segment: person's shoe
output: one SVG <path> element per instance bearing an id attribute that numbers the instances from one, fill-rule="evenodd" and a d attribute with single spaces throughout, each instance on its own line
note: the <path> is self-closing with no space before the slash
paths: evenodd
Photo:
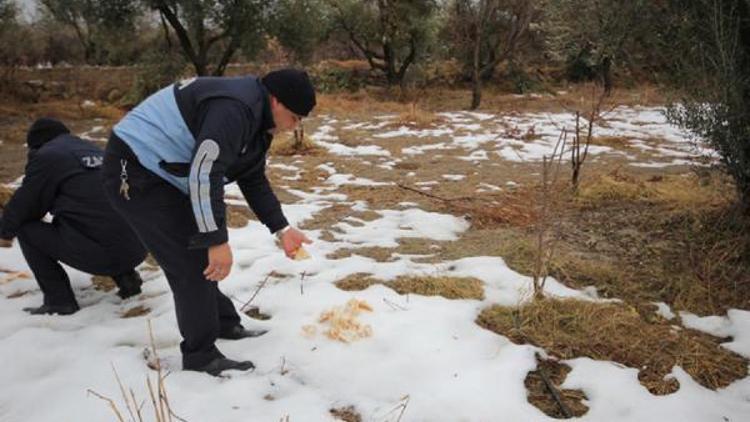
<path id="1" fill-rule="evenodd" d="M 119 288 L 117 294 L 120 298 L 125 299 L 139 294 L 142 292 L 141 288 L 143 281 L 137 271 L 131 270 L 132 271 L 116 276 L 112 277 Z"/>
<path id="2" fill-rule="evenodd" d="M 207 373 L 213 376 L 219 376 L 223 370 L 235 370 L 242 371 L 253 370 L 256 366 L 250 361 L 235 361 L 224 357 L 220 357 L 213 360 L 204 366 L 197 368 L 185 368 L 188 370 Z"/>
<path id="3" fill-rule="evenodd" d="M 68 315 L 72 314 L 76 312 L 80 309 L 78 305 L 43 305 L 39 307 L 29 307 L 22 309 L 32 315 L 56 314 L 63 315 Z"/>
<path id="4" fill-rule="evenodd" d="M 258 337 L 268 332 L 268 330 L 256 330 L 246 329 L 240 325 L 236 325 L 228 329 L 221 330 L 218 337 L 222 339 L 237 340 L 245 338 L 249 338 Z"/>

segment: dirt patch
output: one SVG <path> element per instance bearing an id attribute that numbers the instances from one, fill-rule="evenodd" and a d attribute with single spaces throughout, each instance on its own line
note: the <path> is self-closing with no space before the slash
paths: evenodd
<path id="1" fill-rule="evenodd" d="M 391 281 L 383 281 L 371 278 L 371 274 L 357 273 L 336 282 L 335 285 L 343 290 L 362 290 L 374 284 L 383 284 L 393 289 L 400 294 L 416 294 L 426 296 L 439 296 L 449 299 L 469 299 L 484 300 L 484 290 L 482 281 L 475 278 L 461 277 L 440 277 L 418 276 L 400 276 Z"/>
<path id="2" fill-rule="evenodd" d="M 622 304 L 605 304 L 572 300 L 540 299 L 516 308 L 493 306 L 482 311 L 476 321 L 480 326 L 507 337 L 517 344 L 531 344 L 544 348 L 547 352 L 560 359 L 587 357 L 597 360 L 614 361 L 639 370 L 639 380 L 651 393 L 659 395 L 672 393 L 680 388 L 674 380 L 667 378 L 674 366 L 680 366 L 700 384 L 713 390 L 724 387 L 737 380 L 747 376 L 748 360 L 719 346 L 713 337 L 690 330 L 677 330 L 670 323 L 646 322 L 635 309 Z"/>
<path id="3" fill-rule="evenodd" d="M 250 306 L 244 313 L 249 317 L 258 320 L 263 320 L 263 321 L 272 319 L 271 318 L 271 316 L 265 313 L 261 312 L 258 306 Z"/>
<path id="4" fill-rule="evenodd" d="M 583 402 L 589 398 L 580 390 L 562 389 L 560 387 L 571 370 L 570 366 L 551 360 L 541 360 L 537 355 L 537 369 L 529 372 L 524 381 L 527 391 L 527 400 L 546 414 L 551 417 L 559 419 L 582 416 L 588 411 L 588 407 Z"/>

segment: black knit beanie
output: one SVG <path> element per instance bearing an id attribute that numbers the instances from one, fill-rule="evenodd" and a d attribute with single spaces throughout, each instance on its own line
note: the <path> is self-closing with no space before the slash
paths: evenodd
<path id="1" fill-rule="evenodd" d="M 289 68 L 269 72 L 262 79 L 262 83 L 271 94 L 275 97 L 287 108 L 294 113 L 301 116 L 307 116 L 316 104 L 315 91 L 307 73 L 305 71 Z"/>
<path id="2" fill-rule="evenodd" d="M 27 134 L 27 144 L 29 149 L 37 149 L 49 141 L 60 135 L 70 133 L 69 129 L 60 121 L 50 118 L 40 118 L 32 124 Z"/>

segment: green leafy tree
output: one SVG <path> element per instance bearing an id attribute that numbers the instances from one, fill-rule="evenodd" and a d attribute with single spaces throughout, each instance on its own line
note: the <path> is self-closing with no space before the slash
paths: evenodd
<path id="1" fill-rule="evenodd" d="M 568 80 L 577 81 L 599 79 L 608 91 L 612 86 L 612 67 L 616 62 L 625 65 L 632 62 L 637 66 L 647 65 L 655 59 L 649 50 L 657 36 L 665 18 L 662 0 L 632 0 L 628 1 L 612 0 L 545 0 L 542 10 L 545 14 L 543 21 L 543 29 L 549 55 L 558 62 L 565 63 Z"/>
<path id="2" fill-rule="evenodd" d="M 14 46 L 11 41 L 12 35 L 18 25 L 16 20 L 17 12 L 15 4 L 10 0 L 0 0 L 0 63 L 5 67 L 13 64 L 15 56 L 17 55 Z"/>
<path id="3" fill-rule="evenodd" d="M 54 20 L 70 28 L 74 31 L 83 50 L 84 60 L 88 63 L 104 64 L 111 61 L 112 52 L 121 48 L 129 43 L 136 31 L 136 21 L 141 12 L 136 2 L 132 0 L 40 0 L 43 10 Z"/>
<path id="4" fill-rule="evenodd" d="M 195 69 L 197 75 L 222 75 L 233 56 L 240 50 L 249 55 L 258 51 L 263 44 L 263 36 L 267 26 L 269 2 L 258 0 L 142 0 L 151 8 L 157 11 L 174 32 L 185 56 Z"/>
<path id="5" fill-rule="evenodd" d="M 274 4 L 271 16 L 271 33 L 278 39 L 282 46 L 290 52 L 294 61 L 304 64 L 309 64 L 318 46 L 330 30 L 329 18 L 326 14 L 322 0 L 279 0 Z"/>
<path id="6" fill-rule="evenodd" d="M 695 0 L 691 2 L 672 1 L 669 7 L 674 17 L 668 31 L 664 33 L 670 47 L 666 53 L 676 65 L 673 74 L 676 85 L 684 95 L 681 101 L 672 106 L 668 115 L 672 121 L 689 130 L 716 150 L 722 163 L 735 182 L 743 213 L 750 216 L 750 2 L 746 0 Z"/>
<path id="7" fill-rule="evenodd" d="M 365 57 L 372 69 L 382 72 L 385 76 L 388 84 L 401 84 L 409 67 L 426 54 L 434 38 L 438 5 L 434 0 L 327 0 L 327 4 L 331 7 L 334 25 L 341 31 L 356 50 Z"/>

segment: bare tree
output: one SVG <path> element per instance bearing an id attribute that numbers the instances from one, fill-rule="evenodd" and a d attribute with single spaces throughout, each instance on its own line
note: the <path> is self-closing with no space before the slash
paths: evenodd
<path id="1" fill-rule="evenodd" d="M 492 75 L 499 64 L 511 59 L 523 42 L 531 24 L 537 13 L 537 3 L 532 0 L 454 0 L 450 12 L 448 27 L 456 30 L 453 49 L 455 53 L 464 63 L 466 68 L 470 70 L 472 85 L 472 100 L 470 108 L 475 110 L 481 103 L 481 83 Z"/>
<path id="2" fill-rule="evenodd" d="M 609 95 L 610 92 L 606 82 L 593 84 L 589 108 L 582 119 L 580 111 L 575 111 L 575 129 L 571 147 L 571 159 L 572 175 L 571 182 L 574 193 L 578 190 L 580 182 L 581 169 L 587 157 L 589 147 L 593 137 L 593 131 L 595 126 L 602 117 L 602 109 L 605 100 Z M 586 120 L 582 129 L 581 120 Z"/>
<path id="3" fill-rule="evenodd" d="M 564 128 L 560 133 L 558 140 L 550 157 L 543 156 L 541 179 L 541 183 L 537 206 L 538 210 L 538 220 L 536 226 L 536 244 L 534 265 L 532 277 L 534 298 L 538 299 L 543 297 L 544 289 L 549 272 L 549 267 L 555 252 L 556 244 L 560 236 L 561 224 L 560 205 L 560 193 L 555 191 L 567 140 L 567 132 Z"/>

